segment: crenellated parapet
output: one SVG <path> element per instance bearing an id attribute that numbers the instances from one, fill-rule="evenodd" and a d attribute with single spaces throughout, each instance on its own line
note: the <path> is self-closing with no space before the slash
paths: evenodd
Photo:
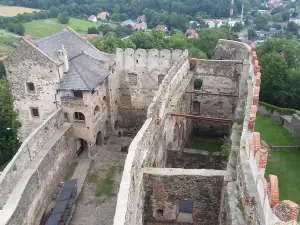
<path id="1" fill-rule="evenodd" d="M 267 163 L 268 153 L 267 149 L 261 146 L 261 140 L 260 133 L 254 131 L 257 111 L 258 107 L 261 78 L 260 68 L 255 49 L 255 45 L 253 44 L 250 51 L 250 71 L 253 71 L 253 75 L 248 82 L 248 95 L 254 97 L 248 99 L 245 114 L 245 120 L 243 132 L 241 140 L 240 157 L 238 160 L 242 164 L 237 168 L 238 186 L 240 196 L 245 209 L 244 212 L 247 223 L 248 222 L 264 224 L 268 225 L 297 220 L 299 209 L 299 205 L 289 200 L 279 201 L 279 199 L 278 176 L 269 174 L 269 177 L 265 177 L 265 171 Z M 245 150 L 246 154 L 244 154 L 243 144 L 245 144 Z M 251 184 L 251 180 L 255 182 L 255 185 Z M 247 176 L 251 174 L 248 178 Z"/>

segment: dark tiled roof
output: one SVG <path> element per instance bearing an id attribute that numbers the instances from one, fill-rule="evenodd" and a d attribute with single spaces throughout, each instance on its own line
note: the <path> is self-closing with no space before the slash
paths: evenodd
<path id="1" fill-rule="evenodd" d="M 95 58 L 100 60 L 103 61 L 109 61 L 109 58 L 106 57 L 105 54 L 96 49 L 93 45 L 88 42 L 84 40 L 78 35 L 74 32 L 69 29 L 70 28 L 65 28 L 59 32 L 47 37 L 35 40 L 34 43 L 36 46 L 48 55 L 54 60 L 58 62 L 60 62 L 56 55 L 58 50 L 62 49 L 62 44 L 68 53 L 68 58 L 69 60 L 75 57 L 81 53 L 83 51 L 87 52 L 87 53 Z"/>
<path id="2" fill-rule="evenodd" d="M 85 53 L 81 53 L 81 54 L 69 61 L 69 70 L 64 76 L 60 86 L 59 90 L 76 90 L 89 91 L 95 88 L 109 75 L 109 71 L 105 69 L 100 61 Z"/>

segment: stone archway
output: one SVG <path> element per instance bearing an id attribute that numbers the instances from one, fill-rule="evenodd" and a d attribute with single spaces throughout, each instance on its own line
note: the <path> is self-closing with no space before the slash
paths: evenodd
<path id="1" fill-rule="evenodd" d="M 100 130 L 97 134 L 96 139 L 96 145 L 99 145 L 97 146 L 102 145 L 102 134 Z"/>
<path id="2" fill-rule="evenodd" d="M 88 145 L 87 141 L 81 138 L 79 138 L 75 140 L 76 144 L 75 147 L 76 145 L 76 155 L 80 155 L 83 151 L 88 150 Z"/>

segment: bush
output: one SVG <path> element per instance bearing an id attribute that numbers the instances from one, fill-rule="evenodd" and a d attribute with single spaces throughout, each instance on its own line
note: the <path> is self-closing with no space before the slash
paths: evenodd
<path id="1" fill-rule="evenodd" d="M 57 18 L 59 22 L 59 23 L 64 24 L 68 24 L 69 22 L 69 18 L 70 20 L 68 12 L 62 12 L 64 13 L 59 13 L 57 17 Z"/>
<path id="2" fill-rule="evenodd" d="M 282 115 L 289 115 L 296 114 L 300 115 L 300 114 L 297 110 L 288 108 L 281 108 L 277 106 L 276 106 L 263 102 L 260 101 L 259 104 L 265 107 L 272 113 L 275 111 L 276 111 Z"/>
<path id="3" fill-rule="evenodd" d="M 25 28 L 23 24 L 21 23 L 16 23 L 10 22 L 9 24 L 8 22 L 7 29 L 8 31 L 14 33 L 18 34 L 19 35 L 23 36 L 25 32 Z"/>

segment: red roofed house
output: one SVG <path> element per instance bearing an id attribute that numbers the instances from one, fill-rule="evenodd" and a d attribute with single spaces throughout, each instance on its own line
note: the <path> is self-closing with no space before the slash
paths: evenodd
<path id="1" fill-rule="evenodd" d="M 197 31 L 191 28 L 188 28 L 185 33 L 188 37 L 189 38 L 199 38 L 199 34 L 196 32 Z"/>
<path id="2" fill-rule="evenodd" d="M 109 17 L 111 15 L 107 12 L 100 12 L 102 13 L 98 13 L 97 18 L 98 19 L 104 20 L 108 18 L 106 17 Z"/>
<path id="3" fill-rule="evenodd" d="M 139 30 L 146 30 L 147 28 L 147 24 L 144 22 L 139 23 L 135 24 L 134 29 Z"/>
<path id="4" fill-rule="evenodd" d="M 97 22 L 97 17 L 94 15 L 90 15 L 92 16 L 89 16 L 88 20 L 93 22 Z"/>
<path id="5" fill-rule="evenodd" d="M 157 25 L 156 28 L 158 30 L 164 31 L 164 32 L 168 31 L 168 29 L 166 25 Z"/>

